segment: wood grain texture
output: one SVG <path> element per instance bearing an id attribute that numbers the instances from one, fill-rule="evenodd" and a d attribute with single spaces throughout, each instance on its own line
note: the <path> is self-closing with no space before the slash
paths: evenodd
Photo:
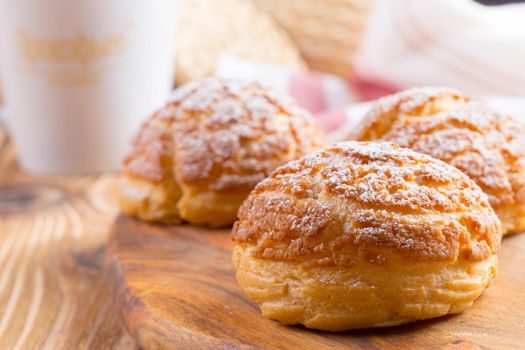
<path id="1" fill-rule="evenodd" d="M 493 349 L 519 349 L 525 347 L 525 275 L 523 268 L 525 264 L 525 234 L 504 238 L 498 275 L 493 283 L 473 306 L 464 313 L 392 328 L 351 331 L 340 333 L 318 332 L 299 327 L 284 326 L 261 317 L 257 306 L 242 294 L 235 280 L 231 257 L 232 242 L 227 230 L 212 230 L 188 226 L 166 227 L 146 224 L 125 216 L 119 216 L 114 225 L 108 249 L 108 263 L 116 306 L 129 332 L 143 349 L 251 349 L 255 348 L 288 349 L 396 349 L 400 348 Z"/>
<path id="2" fill-rule="evenodd" d="M 114 185 L 113 176 L 37 177 L 23 173 L 17 166 L 14 150 L 4 133 L 0 131 L 0 349 L 131 349 L 135 347 L 131 339 L 122 328 L 110 299 L 104 272 L 105 244 L 111 223 L 117 211 L 112 194 Z"/>

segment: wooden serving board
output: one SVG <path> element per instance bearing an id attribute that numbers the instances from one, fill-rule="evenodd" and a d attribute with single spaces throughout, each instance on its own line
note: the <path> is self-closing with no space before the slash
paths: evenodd
<path id="1" fill-rule="evenodd" d="M 166 227 L 147 224 L 121 215 L 115 222 L 110 240 L 108 254 L 109 279 L 117 309 L 128 331 L 140 347 L 147 349 L 318 349 L 399 349 L 441 348 L 454 349 L 511 349 L 525 348 L 525 234 L 512 236 L 504 239 L 498 274 L 494 282 L 468 311 L 464 313 L 392 328 L 359 330 L 336 333 L 314 331 L 297 326 L 286 326 L 261 317 L 257 305 L 244 296 L 236 283 L 231 258 L 232 244 L 228 230 L 212 230 L 188 226 Z"/>

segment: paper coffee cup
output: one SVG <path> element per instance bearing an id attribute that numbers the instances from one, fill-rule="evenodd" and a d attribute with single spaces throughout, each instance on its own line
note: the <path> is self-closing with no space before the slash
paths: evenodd
<path id="1" fill-rule="evenodd" d="M 34 172 L 46 173 L 94 172 L 117 169 L 129 145 L 130 140 L 142 120 L 157 108 L 163 105 L 172 85 L 175 49 L 175 23 L 177 2 L 173 0 L 21 0 L 13 1 L 1 0 L 0 5 L 0 74 L 7 107 L 7 124 L 16 146 L 19 159 L 23 167 Z"/>

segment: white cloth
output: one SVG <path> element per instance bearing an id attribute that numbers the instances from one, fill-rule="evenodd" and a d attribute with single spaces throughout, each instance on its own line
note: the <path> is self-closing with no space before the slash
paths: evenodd
<path id="1" fill-rule="evenodd" d="M 525 96 L 525 4 L 516 4 L 488 7 L 469 0 L 376 0 L 375 10 L 372 16 L 355 59 L 355 72 L 359 79 L 396 89 L 425 85 L 439 85 L 457 87 L 469 94 L 482 95 L 504 95 Z"/>

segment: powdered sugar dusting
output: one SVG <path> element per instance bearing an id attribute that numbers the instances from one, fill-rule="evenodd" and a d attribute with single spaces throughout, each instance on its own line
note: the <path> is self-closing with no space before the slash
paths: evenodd
<path id="1" fill-rule="evenodd" d="M 525 196 L 525 127 L 510 117 L 501 115 L 492 110 L 486 103 L 459 95 L 457 91 L 442 89 L 437 92 L 429 93 L 423 89 L 413 89 L 386 98 L 384 102 L 372 110 L 360 128 L 360 135 L 356 135 L 357 140 L 373 140 L 377 139 L 394 142 L 403 147 L 407 147 L 442 160 L 456 167 L 473 179 L 488 194 L 490 203 L 495 207 L 519 203 Z M 380 135 L 369 132 L 384 119 L 390 119 L 389 124 Z M 450 103 L 454 98 L 459 103 Z"/>
<path id="2" fill-rule="evenodd" d="M 125 168 L 131 173 L 139 177 L 152 181 L 160 181 L 171 173 L 170 165 L 172 156 L 171 152 L 173 145 L 172 137 L 169 131 L 169 126 L 165 119 L 164 113 L 159 113 L 144 123 L 142 127 L 132 143 L 133 150 L 131 154 L 127 156 L 124 162 Z"/>
<path id="3" fill-rule="evenodd" d="M 258 184 L 239 212 L 239 221 L 234 225 L 233 236 L 236 241 L 252 244 L 254 255 L 269 259 L 301 259 L 320 264 L 351 264 L 360 259 L 375 263 L 384 263 L 392 258 L 392 254 L 418 260 L 432 261 L 453 260 L 465 257 L 476 260 L 484 259 L 498 249 L 501 232 L 498 220 L 489 205 L 485 194 L 464 174 L 457 169 L 431 157 L 388 143 L 365 143 L 347 142 L 334 145 L 278 168 L 269 178 Z M 302 227 L 297 232 L 293 227 Z"/>
<path id="4" fill-rule="evenodd" d="M 456 89 L 445 87 L 420 87 L 405 90 L 393 95 L 386 96 L 377 100 L 371 112 L 379 111 L 383 112 L 395 109 L 400 113 L 409 114 L 414 113 L 418 109 L 444 96 L 447 96 L 460 102 L 464 100 L 462 93 Z"/>
<path id="5" fill-rule="evenodd" d="M 188 184 L 195 184 L 216 191 L 227 191 L 251 188 L 267 176 L 278 166 L 292 159 L 298 158 L 311 150 L 319 148 L 324 143 L 324 138 L 312 117 L 300 109 L 288 99 L 279 97 L 271 90 L 253 82 L 229 81 L 210 78 L 199 82 L 192 82 L 184 85 L 173 93 L 167 105 L 144 124 L 141 134 L 153 124 L 163 125 L 155 130 L 171 140 L 162 145 L 162 156 L 166 155 L 165 145 L 170 147 L 169 156 L 173 163 L 175 179 Z M 152 145 L 147 147 L 136 145 L 125 163 L 127 171 L 137 176 L 157 181 L 170 172 L 162 168 L 160 152 L 155 153 Z M 144 155 L 154 152 L 156 157 Z M 153 135 L 151 143 L 158 142 Z M 153 168 L 158 169 L 151 174 Z"/>

